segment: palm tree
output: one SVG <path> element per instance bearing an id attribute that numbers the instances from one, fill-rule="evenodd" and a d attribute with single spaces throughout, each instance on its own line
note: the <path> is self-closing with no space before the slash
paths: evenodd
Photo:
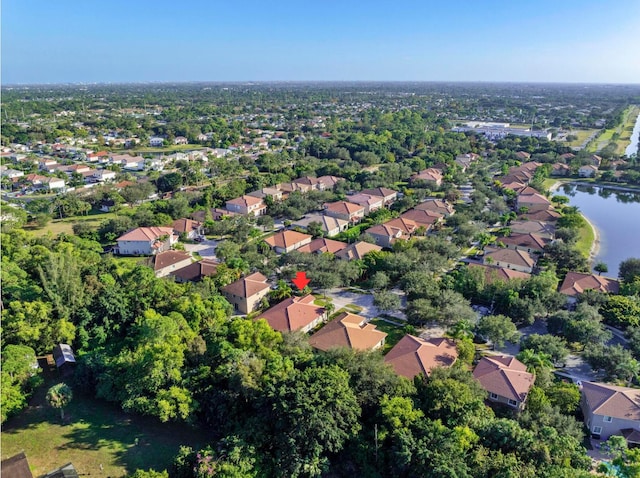
<path id="1" fill-rule="evenodd" d="M 277 288 L 271 291 L 269 295 L 272 299 L 280 301 L 289 298 L 293 295 L 293 290 L 289 284 L 285 280 L 280 279 L 277 283 Z"/>
<path id="2" fill-rule="evenodd" d="M 517 357 L 521 362 L 527 366 L 527 370 L 531 373 L 537 373 L 544 369 L 549 369 L 553 368 L 553 363 L 550 355 L 543 352 L 537 353 L 531 349 L 525 349 L 518 354 Z"/>
<path id="3" fill-rule="evenodd" d="M 67 406 L 73 397 L 72 389 L 66 384 L 62 382 L 51 387 L 47 392 L 46 397 L 47 401 L 52 408 L 59 408 L 61 413 L 61 419 L 64 420 L 64 407 Z"/>
<path id="4" fill-rule="evenodd" d="M 446 333 L 454 339 L 474 338 L 473 330 L 474 326 L 467 320 L 460 320 L 454 324 L 452 328 Z"/>

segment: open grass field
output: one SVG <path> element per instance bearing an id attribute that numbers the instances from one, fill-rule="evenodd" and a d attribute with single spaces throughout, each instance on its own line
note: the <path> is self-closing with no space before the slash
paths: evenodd
<path id="1" fill-rule="evenodd" d="M 383 332 L 388 334 L 385 340 L 385 344 L 383 349 L 383 353 L 385 353 L 395 346 L 402 338 L 406 333 L 403 327 L 397 326 L 386 321 L 381 319 L 373 319 L 369 322 L 376 325 L 377 329 Z"/>
<path id="2" fill-rule="evenodd" d="M 640 106 L 633 105 L 626 109 L 623 115 L 623 120 L 621 124 L 614 128 L 605 130 L 589 145 L 588 150 L 592 152 L 596 152 L 601 150 L 606 147 L 609 143 L 613 142 L 616 144 L 615 155 L 624 155 L 626 149 L 630 143 L 630 138 L 637 118 L 640 113 Z M 613 139 L 615 134 L 618 135 L 617 139 Z"/>
<path id="3" fill-rule="evenodd" d="M 137 469 L 150 469 L 161 470 L 169 468 L 181 444 L 201 448 L 206 442 L 206 433 L 182 424 L 163 424 L 155 419 L 125 414 L 116 405 L 84 396 L 74 389 L 75 395 L 65 411 L 65 419 L 61 421 L 60 412 L 46 405 L 45 396 L 47 388 L 59 380 L 53 375 L 46 385 L 36 391 L 28 408 L 19 415 L 9 420 L 3 426 L 1 436 L 2 460 L 24 450 L 34 476 L 42 475 L 69 462 L 73 463 L 80 476 L 91 475 L 106 478 L 121 477 L 132 473 Z"/>
<path id="4" fill-rule="evenodd" d="M 86 216 L 77 216 L 69 218 L 59 219 L 52 220 L 48 225 L 43 228 L 39 228 L 28 224 L 24 229 L 31 232 L 37 237 L 45 236 L 50 232 L 54 237 L 61 233 L 69 234 L 73 234 L 73 224 L 80 222 L 84 222 L 94 227 L 98 227 L 103 221 L 116 217 L 115 212 L 107 213 L 96 211 L 92 211 Z"/>
<path id="5" fill-rule="evenodd" d="M 577 139 L 570 141 L 565 142 L 566 146 L 573 147 L 577 148 L 582 146 L 587 139 L 593 134 L 600 130 L 597 129 L 582 129 L 578 130 L 571 130 L 568 135 L 576 136 Z"/>

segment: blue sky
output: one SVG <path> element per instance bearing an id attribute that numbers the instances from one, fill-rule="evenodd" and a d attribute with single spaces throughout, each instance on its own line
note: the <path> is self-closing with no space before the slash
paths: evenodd
<path id="1" fill-rule="evenodd" d="M 341 80 L 418 81 L 505 81 L 627 83 L 640 83 L 640 0 L 538 0 L 414 1 L 342 0 L 304 1 L 140 0 L 79 1 L 75 0 L 2 0 L 2 33 L 1 62 L 2 84 L 80 82 Z"/>

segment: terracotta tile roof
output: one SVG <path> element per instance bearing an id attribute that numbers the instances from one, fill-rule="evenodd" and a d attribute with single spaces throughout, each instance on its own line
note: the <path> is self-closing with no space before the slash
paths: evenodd
<path id="1" fill-rule="evenodd" d="M 431 211 L 445 215 L 453 214 L 454 210 L 454 207 L 445 201 L 438 199 L 428 199 L 414 207 L 414 210 Z"/>
<path id="2" fill-rule="evenodd" d="M 214 261 L 206 259 L 194 263 L 170 273 L 170 275 L 185 281 L 197 281 L 201 279 L 216 274 L 218 263 Z"/>
<path id="3" fill-rule="evenodd" d="M 299 184 L 307 185 L 311 186 L 315 186 L 315 185 L 320 183 L 319 179 L 314 177 L 306 176 L 305 177 L 301 177 L 293 180 L 294 183 Z"/>
<path id="4" fill-rule="evenodd" d="M 320 183 L 323 184 L 327 188 L 332 188 L 339 182 L 344 180 L 343 178 L 334 176 L 327 175 L 325 176 L 321 176 L 317 178 Z"/>
<path id="5" fill-rule="evenodd" d="M 485 283 L 490 284 L 496 281 L 508 281 L 514 279 L 527 279 L 531 277 L 531 274 L 510 269 L 505 268 L 474 263 L 470 263 L 468 267 L 478 268 L 482 268 L 485 275 Z"/>
<path id="6" fill-rule="evenodd" d="M 415 181 L 416 180 L 420 180 L 440 182 L 443 178 L 442 172 L 440 170 L 433 168 L 429 168 L 424 170 L 423 170 L 416 174 L 411 177 L 411 180 Z"/>
<path id="7" fill-rule="evenodd" d="M 182 233 L 188 233 L 198 229 L 202 226 L 202 223 L 186 218 L 181 218 L 173 222 L 173 228 L 175 232 Z"/>
<path id="8" fill-rule="evenodd" d="M 392 196 L 397 196 L 397 191 L 387 188 L 381 187 L 376 188 L 362 189 L 361 193 L 370 195 L 375 196 L 385 197 Z"/>
<path id="9" fill-rule="evenodd" d="M 172 250 L 159 253 L 152 257 L 153 262 L 154 270 L 157 271 L 172 265 L 178 263 L 187 259 L 191 259 L 192 255 L 184 251 Z"/>
<path id="10" fill-rule="evenodd" d="M 444 217 L 442 214 L 429 210 L 416 209 L 412 209 L 407 211 L 400 216 L 401 219 L 409 220 L 415 223 L 419 226 L 430 226 Z"/>
<path id="11" fill-rule="evenodd" d="M 255 272 L 232 283 L 222 288 L 221 290 L 235 296 L 247 298 L 267 289 L 269 289 L 269 285 L 267 283 L 267 278 L 259 272 Z"/>
<path id="12" fill-rule="evenodd" d="M 324 308 L 314 304 L 315 297 L 311 294 L 303 297 L 292 297 L 284 300 L 278 304 L 259 315 L 257 319 L 265 319 L 273 329 L 281 332 L 298 330 L 308 326 L 327 312 Z"/>
<path id="13" fill-rule="evenodd" d="M 340 251 L 336 253 L 336 257 L 343 259 L 349 260 L 360 259 L 364 257 L 367 253 L 374 251 L 381 251 L 382 247 L 362 241 L 360 241 L 353 244 L 348 245 L 347 247 Z"/>
<path id="14" fill-rule="evenodd" d="M 527 193 L 520 192 L 518 196 L 517 200 L 519 204 L 525 203 L 526 204 L 551 204 L 549 200 L 545 197 L 537 192 L 531 194 Z M 527 189 L 532 189 L 531 187 Z"/>
<path id="15" fill-rule="evenodd" d="M 499 241 L 506 245 L 521 247 L 532 248 L 542 250 L 551 240 L 547 238 L 542 237 L 536 234 L 512 234 L 511 236 L 500 238 Z"/>
<path id="16" fill-rule="evenodd" d="M 376 204 L 381 205 L 384 201 L 384 197 L 361 193 L 352 195 L 348 196 L 347 197 L 351 203 L 362 205 L 371 206 L 375 206 Z"/>
<path id="17" fill-rule="evenodd" d="M 263 203 L 262 199 L 246 195 L 242 196 L 225 202 L 229 204 L 247 207 L 262 203 Z"/>
<path id="18" fill-rule="evenodd" d="M 345 312 L 341 314 L 309 338 L 309 343 L 315 348 L 325 351 L 335 347 L 346 347 L 358 350 L 368 350 L 373 349 L 380 345 L 388 334 L 377 330 L 375 325 L 369 323 L 365 323 L 366 319 L 358 315 Z"/>
<path id="19" fill-rule="evenodd" d="M 456 361 L 458 354 L 454 341 L 447 338 L 438 338 L 424 339 L 410 335 L 406 335 L 385 355 L 385 362 L 392 365 L 397 374 L 404 376 L 411 379 L 421 373 L 428 376 L 432 369 L 439 366 L 444 367 L 449 367 Z"/>
<path id="20" fill-rule="evenodd" d="M 501 262 L 532 268 L 535 264 L 535 260 L 526 251 L 503 248 L 505 249 L 488 250 L 485 254 L 483 259 L 486 263 L 487 258 L 491 258 L 495 262 Z"/>
<path id="21" fill-rule="evenodd" d="M 537 221 L 513 221 L 509 226 L 513 234 L 514 233 L 534 233 L 539 235 L 543 235 L 549 237 L 553 237 L 555 234 L 555 226 L 551 224 L 545 222 Z"/>
<path id="22" fill-rule="evenodd" d="M 487 391 L 508 399 L 524 402 L 529 391 L 534 382 L 535 378 L 533 374 L 527 372 L 524 364 L 513 357 L 500 355 L 484 357 L 479 361 L 474 370 L 473 375 Z"/>
<path id="23" fill-rule="evenodd" d="M 277 247 L 285 249 L 297 244 L 306 240 L 311 240 L 313 236 L 306 234 L 300 233 L 296 231 L 289 230 L 285 230 L 279 232 L 272 236 L 265 239 L 265 242 L 272 247 Z"/>
<path id="24" fill-rule="evenodd" d="M 299 252 L 310 253 L 318 252 L 316 253 L 322 253 L 326 252 L 331 253 L 335 253 L 347 247 L 347 244 L 342 242 L 324 238 L 319 238 L 314 240 L 313 240 L 308 244 L 304 245 L 297 249 L 295 249 Z"/>
<path id="25" fill-rule="evenodd" d="M 586 404 L 593 414 L 629 420 L 640 420 L 640 390 L 631 388 L 611 385 L 602 383 L 588 382 L 582 382 L 582 393 L 586 399 Z"/>
<path id="26" fill-rule="evenodd" d="M 173 227 L 139 227 L 128 232 L 118 238 L 117 241 L 155 241 L 165 235 L 173 235 Z"/>
<path id="27" fill-rule="evenodd" d="M 550 208 L 546 208 L 548 209 L 543 209 L 531 211 L 528 212 L 522 216 L 525 219 L 531 221 L 550 222 L 554 222 L 558 220 L 561 216 L 561 214 Z"/>
<path id="28" fill-rule="evenodd" d="M 311 222 L 316 222 L 320 223 L 324 232 L 328 232 L 337 229 L 343 229 L 349 224 L 347 220 L 342 219 L 324 215 L 316 214 L 311 214 L 293 223 L 292 226 L 296 227 L 307 228 Z"/>
<path id="29" fill-rule="evenodd" d="M 331 212 L 343 214 L 351 214 L 364 213 L 364 207 L 360 205 L 351 203 L 346 201 L 336 201 L 338 202 L 326 203 L 325 206 L 326 210 Z"/>
<path id="30" fill-rule="evenodd" d="M 397 239 L 408 240 L 412 232 L 416 230 L 415 222 L 411 228 L 410 227 L 411 232 L 408 232 L 408 227 L 401 222 L 399 226 L 393 225 L 388 222 L 387 223 L 379 224 L 371 227 L 365 230 L 365 233 L 381 237 L 390 238 L 392 242 Z"/>
<path id="31" fill-rule="evenodd" d="M 601 292 L 610 293 L 618 293 L 619 289 L 619 282 L 616 280 L 596 275 L 576 272 L 568 272 L 560 288 L 559 292 L 569 296 L 576 296 L 584 292 L 584 291 L 593 289 Z"/>

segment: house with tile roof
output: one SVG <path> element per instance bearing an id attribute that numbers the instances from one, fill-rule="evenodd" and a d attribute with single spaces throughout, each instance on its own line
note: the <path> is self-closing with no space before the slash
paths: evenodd
<path id="1" fill-rule="evenodd" d="M 542 209 L 530 211 L 527 212 L 521 216 L 523 220 L 534 221 L 552 223 L 556 222 L 561 216 L 561 214 L 552 208 Z"/>
<path id="2" fill-rule="evenodd" d="M 384 205 L 384 197 L 380 196 L 376 196 L 363 193 L 358 193 L 346 197 L 349 201 L 349 202 L 363 206 L 365 209 L 365 214 L 367 215 L 377 210 L 381 209 Z"/>
<path id="3" fill-rule="evenodd" d="M 521 234 L 532 233 L 544 237 L 552 239 L 555 237 L 555 233 L 556 227 L 552 224 L 545 222 L 534 220 L 520 220 L 518 221 L 512 221 L 509 226 L 509 228 L 513 234 Z"/>
<path id="4" fill-rule="evenodd" d="M 235 310 L 243 314 L 247 314 L 255 310 L 263 298 L 268 294 L 270 287 L 265 276 L 258 272 L 256 272 L 240 279 L 222 288 L 221 291 L 225 298 L 233 305 Z"/>
<path id="5" fill-rule="evenodd" d="M 151 261 L 156 277 L 164 277 L 168 275 L 172 272 L 187 266 L 191 264 L 192 260 L 191 254 L 183 251 L 175 250 L 169 250 L 154 255 Z"/>
<path id="6" fill-rule="evenodd" d="M 387 206 L 393 203 L 397 200 L 398 195 L 397 191 L 388 188 L 380 187 L 375 188 L 363 189 L 361 193 L 373 196 L 382 197 L 383 199 L 383 205 Z"/>
<path id="7" fill-rule="evenodd" d="M 392 366 L 397 374 L 412 379 L 416 376 L 421 374 L 425 377 L 428 377 L 431 371 L 437 367 L 450 367 L 457 360 L 458 354 L 455 343 L 452 339 L 446 338 L 434 338 L 424 339 L 410 335 L 405 335 L 385 356 L 384 361 Z"/>
<path id="8" fill-rule="evenodd" d="M 335 253 L 336 258 L 349 261 L 354 260 L 362 259 L 367 253 L 381 251 L 382 247 L 362 241 L 359 241 L 349 245 L 343 249 Z"/>
<path id="9" fill-rule="evenodd" d="M 203 235 L 203 225 L 201 222 L 197 221 L 187 218 L 181 218 L 173 221 L 173 227 L 175 234 L 180 235 L 184 234 L 187 239 L 194 239 Z"/>
<path id="10" fill-rule="evenodd" d="M 317 178 L 320 184 L 324 186 L 323 190 L 333 190 L 335 187 L 339 182 L 344 181 L 344 178 L 338 177 L 337 176 L 325 175 L 326 176 L 321 176 Z"/>
<path id="11" fill-rule="evenodd" d="M 273 329 L 282 332 L 289 332 L 299 330 L 306 333 L 313 329 L 327 318 L 327 312 L 325 308 L 314 304 L 315 298 L 312 294 L 302 297 L 294 297 L 288 298 L 259 315 L 256 320 L 265 319 Z"/>
<path id="12" fill-rule="evenodd" d="M 499 242 L 503 244 L 507 249 L 522 250 L 527 252 L 530 254 L 542 254 L 545 246 L 552 241 L 548 238 L 529 233 L 527 234 L 514 234 L 499 239 Z"/>
<path id="13" fill-rule="evenodd" d="M 581 408 L 583 412 L 584 422 L 592 435 L 602 440 L 606 440 L 613 435 L 623 435 L 629 443 L 637 446 L 640 442 L 640 389 L 610 385 L 605 383 L 587 382 L 581 382 Z"/>
<path id="14" fill-rule="evenodd" d="M 597 166 L 593 165 L 583 165 L 585 166 L 581 166 L 578 170 L 578 175 L 581 177 L 595 177 L 597 174 L 599 170 Z"/>
<path id="15" fill-rule="evenodd" d="M 528 394 L 533 384 L 535 379 L 534 375 L 526 371 L 526 366 L 514 357 L 505 355 L 493 355 L 482 357 L 474 369 L 473 374 L 474 378 L 479 381 L 482 387 L 489 393 L 488 400 L 492 402 L 503 404 L 519 409 L 523 409 Z"/>
<path id="16" fill-rule="evenodd" d="M 226 201 L 226 209 L 237 214 L 259 216 L 266 214 L 267 207 L 262 199 L 246 195 L 241 196 L 241 197 Z"/>
<path id="17" fill-rule="evenodd" d="M 293 183 L 300 185 L 301 191 L 306 192 L 313 190 L 324 190 L 325 184 L 317 178 L 308 176 L 304 176 L 293 180 Z"/>
<path id="18" fill-rule="evenodd" d="M 443 175 L 441 170 L 433 168 L 429 168 L 424 170 L 423 170 L 418 173 L 411 176 L 410 181 L 412 183 L 419 181 L 431 182 L 438 186 L 442 184 Z"/>
<path id="19" fill-rule="evenodd" d="M 359 350 L 374 350 L 383 347 L 387 334 L 378 330 L 375 325 L 368 323 L 366 318 L 355 314 L 344 312 L 328 323 L 321 329 L 312 335 L 309 340 L 310 345 L 319 350 L 326 351 L 338 347 L 344 347 Z"/>
<path id="20" fill-rule="evenodd" d="M 365 207 L 360 205 L 345 201 L 337 201 L 330 203 L 325 203 L 323 214 L 332 217 L 348 221 L 351 223 L 357 223 L 365 216 Z"/>
<path id="21" fill-rule="evenodd" d="M 171 272 L 169 275 L 175 278 L 176 282 L 184 283 L 185 282 L 197 282 L 216 273 L 219 263 L 210 259 L 204 259 L 192 263 L 186 266 Z"/>
<path id="22" fill-rule="evenodd" d="M 407 218 L 400 217 L 368 228 L 365 232 L 373 237 L 377 245 L 390 248 L 398 240 L 408 240 L 416 234 L 420 227 L 425 227 Z"/>
<path id="23" fill-rule="evenodd" d="M 265 187 L 249 193 L 246 195 L 258 198 L 263 200 L 267 197 L 270 197 L 274 202 L 278 202 L 283 200 L 283 192 L 275 187 Z"/>
<path id="24" fill-rule="evenodd" d="M 487 248 L 483 257 L 483 264 L 506 268 L 526 273 L 532 273 L 536 260 L 526 251 L 505 248 L 493 249 Z"/>
<path id="25" fill-rule="evenodd" d="M 594 290 L 605 293 L 617 294 L 619 291 L 619 283 L 617 280 L 597 275 L 570 271 L 566 275 L 564 280 L 560 287 L 559 292 L 567 296 L 570 303 L 575 303 L 579 295 L 588 290 Z"/>
<path id="26" fill-rule="evenodd" d="M 447 202 L 443 200 L 434 198 L 429 198 L 412 208 L 416 210 L 430 211 L 442 215 L 443 217 L 447 217 L 454 214 L 455 210 L 453 206 Z"/>
<path id="27" fill-rule="evenodd" d="M 304 245 L 296 250 L 303 253 L 329 253 L 334 254 L 342 250 L 348 246 L 346 243 L 325 238 L 318 238 L 313 240 L 308 244 Z"/>
<path id="28" fill-rule="evenodd" d="M 510 269 L 499 267 L 475 263 L 469 263 L 467 267 L 480 269 L 483 271 L 485 278 L 485 283 L 488 284 L 499 281 L 507 282 L 514 279 L 527 279 L 531 277 L 531 274 Z"/>
<path id="29" fill-rule="evenodd" d="M 128 232 L 117 238 L 118 247 L 115 250 L 117 255 L 153 255 L 168 250 L 177 242 L 178 238 L 174 233 L 172 227 L 139 227 Z"/>
<path id="30" fill-rule="evenodd" d="M 264 240 L 277 254 L 282 254 L 290 252 L 303 246 L 308 244 L 312 241 L 313 237 L 310 235 L 291 230 L 284 230 L 278 232 L 272 236 L 269 237 Z"/>
<path id="31" fill-rule="evenodd" d="M 401 219 L 409 220 L 414 222 L 420 226 L 424 227 L 427 232 L 436 224 L 442 220 L 444 216 L 441 214 L 428 209 L 427 210 L 414 208 L 407 211 L 400 216 Z"/>
<path id="32" fill-rule="evenodd" d="M 519 209 L 525 207 L 531 210 L 543 210 L 547 209 L 551 206 L 551 202 L 544 196 L 531 187 L 528 187 L 521 191 L 520 191 L 516 198 L 516 208 Z"/>
<path id="33" fill-rule="evenodd" d="M 350 223 L 346 220 L 329 216 L 317 214 L 309 214 L 301 219 L 292 223 L 291 226 L 295 228 L 306 230 L 310 224 L 314 222 L 320 224 L 323 234 L 328 237 L 334 236 L 348 229 Z"/>

